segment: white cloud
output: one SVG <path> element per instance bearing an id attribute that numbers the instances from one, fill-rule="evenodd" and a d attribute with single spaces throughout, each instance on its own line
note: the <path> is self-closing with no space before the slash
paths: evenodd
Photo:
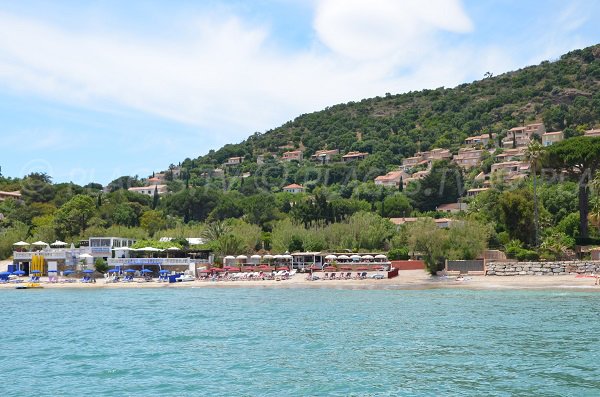
<path id="1" fill-rule="evenodd" d="M 439 30 L 461 33 L 465 33 L 473 30 L 473 24 L 457 0 L 400 0 L 323 0 L 318 4 L 314 26 L 319 38 L 333 51 L 348 57 L 361 60 L 372 59 L 391 59 L 408 65 L 414 61 L 414 56 L 422 57 L 433 44 L 433 34 Z"/>

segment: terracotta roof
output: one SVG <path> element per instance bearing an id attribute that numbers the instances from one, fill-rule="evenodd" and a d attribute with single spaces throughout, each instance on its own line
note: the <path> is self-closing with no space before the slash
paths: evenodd
<path id="1" fill-rule="evenodd" d="M 295 184 L 291 184 L 284 187 L 283 189 L 301 189 L 305 188 L 301 185 L 297 184 L 293 183 Z"/>

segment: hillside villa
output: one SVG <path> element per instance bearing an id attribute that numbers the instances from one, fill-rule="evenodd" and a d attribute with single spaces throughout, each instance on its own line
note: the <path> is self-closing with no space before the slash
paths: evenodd
<path id="1" fill-rule="evenodd" d="M 359 152 L 353 151 L 355 152 L 350 152 L 343 156 L 342 157 L 342 161 L 344 162 L 348 162 L 362 160 L 366 158 L 369 154 L 370 153 L 363 152 Z"/>
<path id="2" fill-rule="evenodd" d="M 389 172 L 385 175 L 379 176 L 375 178 L 374 183 L 382 186 L 399 188 L 401 182 L 404 182 L 404 180 L 410 179 L 410 175 L 402 170 L 393 171 Z"/>
<path id="3" fill-rule="evenodd" d="M 322 164 L 328 163 L 332 161 L 333 157 L 339 154 L 339 150 L 338 149 L 334 149 L 332 150 L 319 150 L 315 152 L 316 153 L 311 156 L 311 160 Z"/>
<path id="4" fill-rule="evenodd" d="M 599 137 L 600 135 L 600 128 L 596 129 L 586 130 L 584 136 L 589 137 Z"/>
<path id="5" fill-rule="evenodd" d="M 542 145 L 545 147 L 549 146 L 564 139 L 564 135 L 563 131 L 559 131 L 555 132 L 547 132 L 543 134 L 542 135 Z"/>
<path id="6" fill-rule="evenodd" d="M 284 152 L 281 158 L 282 161 L 287 161 L 285 162 L 294 161 L 301 161 L 303 158 L 303 152 L 299 150 L 294 150 L 296 151 L 292 151 Z"/>
<path id="7" fill-rule="evenodd" d="M 227 166 L 233 166 L 241 164 L 243 161 L 243 157 L 232 157 L 228 158 L 225 164 Z"/>
<path id="8" fill-rule="evenodd" d="M 480 134 L 482 135 L 472 136 L 465 139 L 465 145 L 473 146 L 477 145 L 481 145 L 486 146 L 490 141 L 490 135 L 488 134 Z M 496 138 L 496 134 L 492 134 L 492 140 Z"/>
<path id="9" fill-rule="evenodd" d="M 467 211 L 468 207 L 467 203 L 456 202 L 458 203 L 451 203 L 443 204 L 439 205 L 436 209 L 437 212 L 454 213 L 458 213 L 460 212 Z"/>
<path id="10" fill-rule="evenodd" d="M 22 196 L 20 191 L 14 191 L 10 192 L 4 191 L 0 191 L 0 201 L 5 201 L 3 200 L 9 199 L 20 200 Z"/>
<path id="11" fill-rule="evenodd" d="M 515 127 L 509 130 L 507 135 L 502 141 L 502 147 L 507 148 L 523 146 L 527 146 L 530 142 L 534 134 L 538 135 L 540 138 L 546 131 L 543 123 L 535 123 L 520 127 Z"/>
<path id="12" fill-rule="evenodd" d="M 468 169 L 476 167 L 481 163 L 481 159 L 483 155 L 484 149 L 460 148 L 457 155 L 453 157 L 453 162 L 465 169 Z"/>
<path id="13" fill-rule="evenodd" d="M 302 185 L 297 184 L 293 183 L 295 184 L 286 185 L 288 186 L 283 187 L 283 191 L 286 192 L 294 194 L 302 193 L 306 190 L 305 189 Z"/>
<path id="14" fill-rule="evenodd" d="M 167 193 L 168 192 L 167 185 L 164 185 L 160 184 L 158 185 L 150 185 L 142 187 L 132 187 L 128 188 L 128 191 L 142 194 L 150 196 L 154 195 L 155 190 L 157 191 L 158 195 L 163 195 Z"/>

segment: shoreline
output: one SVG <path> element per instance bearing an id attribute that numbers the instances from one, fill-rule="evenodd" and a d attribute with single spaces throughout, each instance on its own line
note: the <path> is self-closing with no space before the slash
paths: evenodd
<path id="1" fill-rule="evenodd" d="M 399 276 L 391 279 L 337 280 L 324 280 L 308 281 L 303 274 L 298 274 L 290 279 L 278 281 L 272 280 L 242 281 L 196 281 L 172 283 L 147 282 L 107 283 L 105 279 L 98 279 L 96 283 L 83 283 L 79 282 L 65 283 L 50 283 L 42 281 L 40 285 L 45 289 L 132 289 L 181 288 L 255 288 L 300 289 L 305 288 L 330 289 L 367 290 L 419 290 L 444 289 L 487 290 L 491 291 L 506 290 L 544 290 L 565 291 L 600 292 L 600 286 L 594 285 L 597 280 L 593 277 L 578 277 L 574 275 L 550 276 L 466 276 L 463 281 L 458 281 L 453 277 L 434 277 L 421 270 L 408 270 L 399 272 Z M 12 283 L 0 284 L 0 290 L 13 289 L 17 286 L 27 284 L 25 279 L 22 283 Z"/>

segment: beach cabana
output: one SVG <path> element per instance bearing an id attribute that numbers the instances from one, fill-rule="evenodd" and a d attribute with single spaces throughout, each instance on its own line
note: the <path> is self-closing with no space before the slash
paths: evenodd
<path id="1" fill-rule="evenodd" d="M 223 257 L 223 265 L 235 264 L 236 257 L 231 255 L 230 255 Z"/>
<path id="2" fill-rule="evenodd" d="M 248 258 L 246 255 L 237 255 L 235 259 L 238 264 L 243 265 L 245 264 Z"/>
<path id="3" fill-rule="evenodd" d="M 262 257 L 260 256 L 262 255 L 255 254 L 250 257 L 250 263 L 256 265 L 260 263 Z"/>

